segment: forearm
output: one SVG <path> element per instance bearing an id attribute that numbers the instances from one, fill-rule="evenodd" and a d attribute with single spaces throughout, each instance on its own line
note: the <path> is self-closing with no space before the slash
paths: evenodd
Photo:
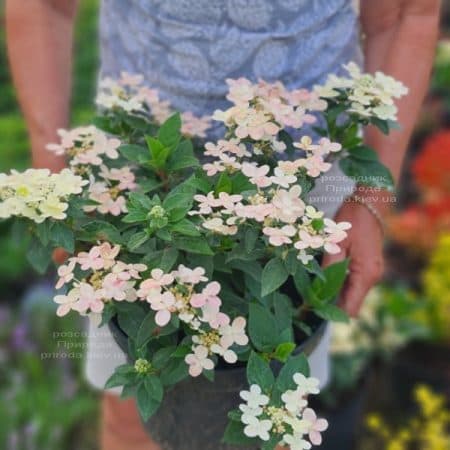
<path id="1" fill-rule="evenodd" d="M 68 126 L 71 83 L 71 62 L 73 27 L 76 0 L 30 0 L 24 1 L 6 0 L 6 25 L 8 48 L 11 69 L 19 100 L 28 128 L 31 142 L 33 165 L 37 167 L 48 167 L 56 172 L 64 166 L 64 159 L 56 157 L 45 149 L 46 144 L 56 139 L 56 129 Z"/>
<path id="2" fill-rule="evenodd" d="M 370 126 L 365 136 L 367 143 L 378 152 L 380 159 L 391 171 L 395 179 L 398 180 L 402 164 L 411 134 L 427 89 L 434 56 L 434 51 L 438 34 L 439 6 L 437 1 L 425 2 L 415 1 L 407 2 L 383 1 L 374 5 L 372 0 L 364 0 L 362 7 L 367 9 L 363 15 L 363 26 L 366 34 L 365 45 L 365 69 L 369 72 L 382 71 L 403 82 L 409 89 L 409 94 L 398 101 L 399 112 L 398 119 L 401 129 L 393 130 L 388 137 Z M 372 15 L 379 15 L 375 20 Z M 371 11 L 375 6 L 377 10 Z"/>

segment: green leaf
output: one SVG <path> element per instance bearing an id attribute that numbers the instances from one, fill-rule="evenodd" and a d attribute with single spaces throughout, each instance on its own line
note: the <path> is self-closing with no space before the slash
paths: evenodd
<path id="1" fill-rule="evenodd" d="M 125 158 L 131 161 L 139 163 L 147 163 L 150 159 L 150 155 L 148 149 L 144 147 L 138 145 L 132 144 L 124 144 L 119 147 L 118 150 Z"/>
<path id="2" fill-rule="evenodd" d="M 137 404 L 140 415 L 143 421 L 148 420 L 158 409 L 161 403 L 161 401 L 154 398 L 151 393 L 147 388 L 145 382 L 140 384 L 137 390 Z"/>
<path id="3" fill-rule="evenodd" d="M 115 387 L 128 385 L 133 383 L 136 379 L 136 373 L 133 366 L 129 364 L 124 364 L 117 367 L 114 372 L 109 378 L 106 382 L 104 389 L 110 389 Z"/>
<path id="4" fill-rule="evenodd" d="M 47 246 L 50 240 L 52 223 L 48 220 L 44 220 L 43 222 L 36 225 L 36 232 L 37 236 L 42 244 L 42 245 Z"/>
<path id="5" fill-rule="evenodd" d="M 261 296 L 263 297 L 273 292 L 286 282 L 289 275 L 282 260 L 278 257 L 270 260 L 263 269 L 261 282 L 262 288 Z"/>
<path id="6" fill-rule="evenodd" d="M 377 161 L 379 160 L 377 152 L 371 148 L 367 146 L 362 145 L 360 146 L 359 146 L 348 149 L 349 154 L 355 159 L 366 161 Z"/>
<path id="7" fill-rule="evenodd" d="M 393 190 L 394 186 L 394 181 L 391 173 L 388 168 L 378 161 L 370 161 L 357 159 L 349 155 L 348 157 L 344 158 L 339 161 L 340 167 L 345 174 L 359 183 L 364 185 Z"/>
<path id="8" fill-rule="evenodd" d="M 301 266 L 301 264 L 297 258 L 297 252 L 295 251 L 289 251 L 284 261 L 287 272 L 291 275 L 295 275 L 297 268 Z"/>
<path id="9" fill-rule="evenodd" d="M 170 149 L 174 149 L 180 141 L 181 135 L 180 131 L 182 123 L 180 113 L 176 113 L 168 118 L 161 126 L 158 132 L 158 138 L 161 143 L 166 147 Z"/>
<path id="10" fill-rule="evenodd" d="M 246 252 L 249 253 L 254 249 L 259 235 L 258 231 L 254 228 L 248 228 L 245 233 L 244 240 L 245 244 L 244 244 Z"/>
<path id="11" fill-rule="evenodd" d="M 164 394 L 163 386 L 160 379 L 155 375 L 147 375 L 144 379 L 144 385 L 146 389 L 151 397 L 159 402 L 161 402 L 163 398 L 163 392 Z"/>
<path id="12" fill-rule="evenodd" d="M 225 430 L 223 438 L 223 442 L 232 445 L 246 445 L 252 447 L 259 445 L 259 440 L 255 438 L 250 438 L 245 435 L 243 431 L 245 426 L 242 422 L 234 421 L 234 420 L 229 422 Z"/>
<path id="13" fill-rule="evenodd" d="M 278 345 L 275 351 L 274 355 L 276 359 L 282 362 L 286 362 L 289 357 L 293 351 L 296 347 L 296 344 L 293 342 L 286 342 Z"/>
<path id="14" fill-rule="evenodd" d="M 270 367 L 269 363 L 256 353 L 252 351 L 247 364 L 247 368 L 246 372 L 249 385 L 256 384 L 260 386 L 262 390 L 266 393 L 270 393 L 271 390 L 275 381 L 275 379 L 271 368 Z"/>
<path id="15" fill-rule="evenodd" d="M 325 278 L 324 276 L 322 267 L 321 267 L 316 259 L 312 259 L 314 260 L 309 261 L 304 267 L 308 272 L 324 280 Z"/>
<path id="16" fill-rule="evenodd" d="M 121 244 L 121 238 L 120 233 L 116 227 L 110 223 L 105 221 L 95 220 L 96 221 L 89 222 L 83 225 L 78 235 L 78 240 L 86 240 L 91 242 L 96 240 L 101 241 L 108 241 L 112 243 L 117 243 Z"/>
<path id="17" fill-rule="evenodd" d="M 278 343 L 278 329 L 276 319 L 270 311 L 261 305 L 252 302 L 249 307 L 249 322 L 248 327 L 250 338 L 252 342 L 258 350 L 268 352 L 272 351 Z"/>
<path id="18" fill-rule="evenodd" d="M 155 313 L 151 310 L 145 317 L 141 323 L 137 331 L 136 338 L 136 346 L 141 347 L 147 344 L 147 342 L 151 339 L 153 334 L 157 327 L 155 320 Z"/>
<path id="19" fill-rule="evenodd" d="M 105 305 L 101 315 L 101 322 L 99 326 L 100 327 L 107 325 L 116 314 L 116 311 L 114 306 L 114 302 L 109 302 L 105 304 Z"/>
<path id="20" fill-rule="evenodd" d="M 145 231 L 139 231 L 131 236 L 128 241 L 127 244 L 127 248 L 131 251 L 133 251 L 137 249 L 145 243 L 149 238 L 148 233 Z"/>
<path id="21" fill-rule="evenodd" d="M 172 269 L 176 262 L 179 254 L 178 250 L 173 247 L 169 247 L 164 249 L 159 266 L 158 267 L 166 273 L 170 271 Z"/>
<path id="22" fill-rule="evenodd" d="M 33 239 L 33 240 L 27 252 L 27 259 L 35 271 L 43 275 L 47 270 L 51 260 L 52 253 L 50 249 L 42 245 L 37 239 Z"/>
<path id="23" fill-rule="evenodd" d="M 156 169 L 160 169 L 164 167 L 168 158 L 170 154 L 170 149 L 165 146 L 159 140 L 154 138 L 150 136 L 146 136 L 146 141 L 150 151 L 152 157 L 149 164 Z"/>
<path id="24" fill-rule="evenodd" d="M 179 346 L 178 346 L 172 355 L 172 357 L 177 358 L 183 358 L 192 351 L 191 347 L 188 345 L 181 345 Z"/>
<path id="25" fill-rule="evenodd" d="M 231 178 L 232 184 L 232 193 L 235 194 L 240 194 L 245 191 L 254 191 L 255 187 L 249 180 L 242 172 L 238 171 L 238 172 L 234 174 Z"/>
<path id="26" fill-rule="evenodd" d="M 154 178 L 147 178 L 138 182 L 139 190 L 140 191 L 144 193 L 147 193 L 157 189 L 162 186 L 161 182 Z"/>
<path id="27" fill-rule="evenodd" d="M 172 241 L 172 236 L 167 228 L 161 228 L 163 229 L 159 229 L 156 233 L 157 238 L 158 238 L 165 241 L 170 242 Z"/>
<path id="28" fill-rule="evenodd" d="M 195 157 L 192 144 L 190 140 L 183 140 L 171 154 L 168 160 L 167 165 L 167 170 L 171 171 L 175 171 L 193 167 L 199 166 L 199 160 Z"/>
<path id="29" fill-rule="evenodd" d="M 247 274 L 251 276 L 254 280 L 259 282 L 261 280 L 262 270 L 260 265 L 256 262 L 252 264 L 248 264 L 247 262 L 240 260 L 233 260 L 227 265 L 230 267 L 234 269 L 236 269 Z"/>
<path id="30" fill-rule="evenodd" d="M 339 307 L 333 304 L 326 303 L 324 304 L 320 303 L 314 305 L 313 308 L 314 313 L 325 320 L 348 323 L 349 319 L 348 315 Z"/>
<path id="31" fill-rule="evenodd" d="M 389 122 L 386 120 L 382 120 L 376 117 L 371 117 L 370 122 L 378 128 L 383 134 L 388 135 L 390 131 Z"/>
<path id="32" fill-rule="evenodd" d="M 309 366 L 307 358 L 303 353 L 298 355 L 292 355 L 288 358 L 287 362 L 283 365 L 277 377 L 275 384 L 276 389 L 280 395 L 288 390 L 295 390 L 297 386 L 293 379 L 294 374 L 301 373 L 307 377 L 309 376 Z"/>
<path id="33" fill-rule="evenodd" d="M 324 272 L 325 281 L 315 277 L 311 287 L 319 300 L 332 300 L 338 295 L 346 279 L 349 262 L 350 260 L 346 259 L 325 267 Z"/>
<path id="34" fill-rule="evenodd" d="M 185 236 L 193 236 L 191 237 L 199 236 L 201 235 L 196 225 L 191 221 L 187 219 L 183 219 L 171 225 L 170 226 L 171 231 L 174 232 L 181 234 Z"/>
<path id="35" fill-rule="evenodd" d="M 186 212 L 190 210 L 192 206 L 193 200 L 193 196 L 191 192 L 185 193 L 175 191 L 171 191 L 164 200 L 162 205 L 166 211 L 170 211 L 176 209 L 181 209 Z"/>
<path id="36" fill-rule="evenodd" d="M 287 341 L 293 341 L 294 339 L 292 326 L 293 316 L 295 310 L 292 305 L 292 302 L 290 298 L 283 294 L 274 294 L 273 299 L 274 310 L 278 328 L 279 334 L 284 336 Z"/>
<path id="37" fill-rule="evenodd" d="M 65 224 L 61 222 L 55 222 L 51 230 L 51 240 L 56 247 L 62 247 L 68 252 L 72 254 L 75 249 L 75 238 L 73 230 Z"/>
<path id="38" fill-rule="evenodd" d="M 118 322 L 120 327 L 127 335 L 133 339 L 137 339 L 137 334 L 142 322 L 145 318 L 145 314 L 143 308 L 137 303 L 119 302 L 115 302 L 115 306 L 117 310 L 117 314 Z"/>
<path id="39" fill-rule="evenodd" d="M 177 358 L 171 360 L 167 366 L 161 371 L 161 379 L 164 386 L 170 386 L 176 384 L 188 376 L 188 366 L 184 359 L 185 358 Z"/>
<path id="40" fill-rule="evenodd" d="M 156 368 L 157 369 L 162 369 L 168 362 L 170 358 L 173 354 L 175 352 L 176 348 L 175 346 L 172 346 L 168 347 L 163 347 L 159 349 L 159 350 L 155 352 L 152 358 L 152 366 Z"/>
<path id="41" fill-rule="evenodd" d="M 141 192 L 131 192 L 128 196 L 129 205 L 132 207 L 139 209 L 146 212 L 152 208 L 153 204 L 154 204 L 149 196 Z"/>
<path id="42" fill-rule="evenodd" d="M 175 247 L 186 252 L 191 253 L 206 255 L 212 256 L 214 253 L 211 249 L 206 240 L 202 237 L 174 236 L 173 242 Z"/>
<path id="43" fill-rule="evenodd" d="M 215 193 L 217 194 L 221 192 L 231 193 L 232 191 L 232 182 L 230 178 L 226 172 L 222 172 L 217 182 L 215 189 Z"/>

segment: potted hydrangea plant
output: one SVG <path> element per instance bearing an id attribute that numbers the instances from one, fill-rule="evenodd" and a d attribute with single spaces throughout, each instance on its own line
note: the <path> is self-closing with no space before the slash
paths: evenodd
<path id="1" fill-rule="evenodd" d="M 142 85 L 142 77 L 126 74 L 119 80 L 104 79 L 97 102 L 102 113 L 91 126 L 60 132 L 62 142 L 48 146 L 50 150 L 67 156 L 69 168 L 57 174 L 31 169 L 0 176 L 0 218 L 15 218 L 16 232 L 31 236 L 29 260 L 39 271 L 46 271 L 53 248 L 62 247 L 71 255 L 58 270 L 58 287 L 66 290 L 55 297 L 60 317 L 72 311 L 98 318 L 100 325 L 108 325 L 130 361 L 117 368 L 106 387 L 123 386 L 123 396 L 135 396 L 143 421 L 149 420 L 155 435 L 170 448 L 220 448 L 218 429 L 227 444 L 272 449 L 280 443 L 296 450 L 320 443 L 325 424 L 308 405 L 308 395 L 319 393 L 317 380 L 309 376 L 307 353 L 323 333 L 324 321 L 347 319 L 335 302 L 347 273 L 347 260 L 322 269 L 319 262 L 322 254 L 339 252 L 339 243 L 346 238 L 350 223 L 335 223 L 306 200 L 316 180 L 338 159 L 345 174 L 369 185 L 392 188 L 390 172 L 378 161 L 376 152 L 363 144 L 359 128 L 371 123 L 387 133 L 395 123 L 396 109 L 393 99 L 407 93 L 404 85 L 382 74 L 362 74 L 354 64 L 347 65 L 347 78 L 333 77 L 312 92 L 302 89 L 289 91 L 280 83 L 252 83 L 247 79 L 229 80 L 230 109 L 216 112 L 212 118 L 225 126 L 223 138 L 195 149 L 188 136 L 204 137 L 209 120 L 188 114 L 171 114 L 170 105 L 159 100 L 156 92 Z M 201 410 L 202 398 L 212 401 L 210 410 Z M 165 432 L 156 426 L 157 421 L 166 423 Z M 216 383 L 206 385 L 201 375 Z"/>

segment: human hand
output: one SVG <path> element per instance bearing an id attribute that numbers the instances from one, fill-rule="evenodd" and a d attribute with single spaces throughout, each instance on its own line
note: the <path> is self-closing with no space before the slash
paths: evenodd
<path id="1" fill-rule="evenodd" d="M 326 254 L 323 261 L 323 266 L 327 266 L 346 258 L 350 258 L 349 273 L 339 300 L 339 305 L 352 317 L 357 316 L 367 293 L 380 279 L 383 273 L 383 231 L 378 220 L 365 205 L 347 200 L 341 207 L 335 217 L 336 222 L 345 221 L 350 222 L 352 226 L 345 241 L 340 243 L 341 252 L 335 255 Z"/>

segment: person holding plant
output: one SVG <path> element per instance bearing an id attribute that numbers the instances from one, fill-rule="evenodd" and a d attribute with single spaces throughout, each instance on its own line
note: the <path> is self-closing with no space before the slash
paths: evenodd
<path id="1" fill-rule="evenodd" d="M 362 64 L 359 40 L 359 21 L 351 0 L 311 1 L 279 0 L 275 3 L 266 0 L 192 1 L 161 2 L 156 0 L 105 0 L 102 5 L 101 22 L 101 75 L 117 78 L 122 71 L 143 74 L 148 84 L 153 87 L 178 110 L 192 112 L 199 115 L 210 114 L 225 104 L 226 79 L 244 76 L 252 80 L 280 81 L 290 88 L 310 87 L 321 82 L 331 73 L 341 74 L 341 65 L 354 60 Z M 34 166 L 58 171 L 64 167 L 64 160 L 51 155 L 45 148 L 47 143 L 55 141 L 55 130 L 67 126 L 69 110 L 72 36 L 77 1 L 31 0 L 25 4 L 8 0 L 6 13 L 9 55 L 19 97 L 30 131 Z M 402 81 L 412 93 L 399 102 L 399 118 L 402 128 L 385 137 L 372 127 L 365 136 L 366 143 L 377 151 L 379 159 L 398 177 L 409 137 L 426 90 L 437 34 L 440 2 L 436 0 L 383 0 L 375 4 L 369 0 L 362 0 L 361 5 L 361 23 L 364 35 L 364 65 L 367 72 L 382 71 Z M 341 186 L 345 195 L 335 196 L 328 191 L 329 184 L 325 178 L 316 188 L 315 195 L 329 199 L 320 207 L 338 222 L 351 222 L 353 226 L 339 253 L 324 257 L 324 266 L 350 257 L 350 274 L 341 295 L 341 305 L 351 315 L 356 316 L 367 292 L 382 274 L 382 218 L 392 201 L 392 194 L 384 190 L 374 190 L 360 183 L 350 201 L 341 204 L 354 185 L 347 182 Z M 157 444 L 150 442 L 142 430 L 133 405 L 105 394 L 103 449 L 112 450 L 131 446 L 136 449 L 158 449 Z M 88 362 L 88 371 L 94 384 L 101 388 L 118 361 L 96 361 L 91 358 Z M 218 136 L 220 131 L 213 129 L 209 136 Z M 319 365 L 326 357 L 323 351 L 319 356 Z M 420 68 L 410 69 L 420 60 Z M 30 78 L 30 65 L 34 76 Z"/>

